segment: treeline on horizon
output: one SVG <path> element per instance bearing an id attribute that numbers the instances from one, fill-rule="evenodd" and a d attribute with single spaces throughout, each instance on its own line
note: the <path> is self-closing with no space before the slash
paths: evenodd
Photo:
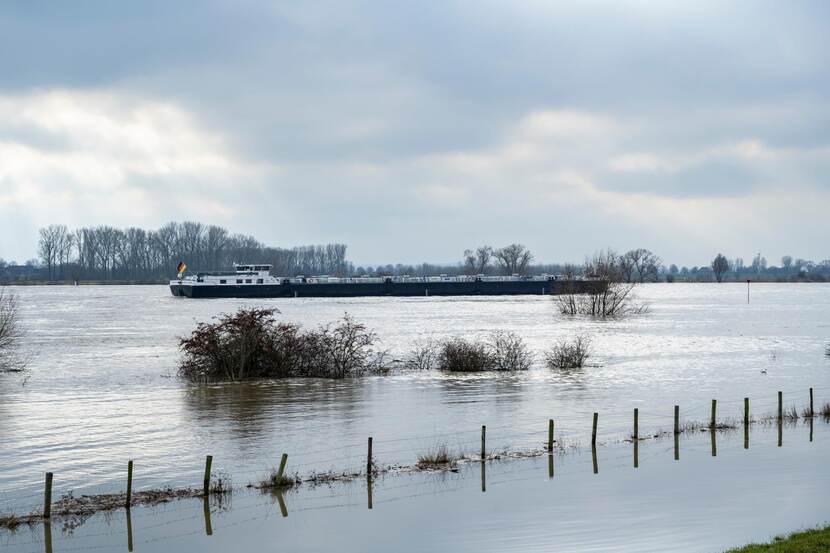
<path id="1" fill-rule="evenodd" d="M 168 223 L 155 231 L 132 227 L 123 229 L 107 226 L 85 227 L 73 230 L 64 225 L 51 225 L 39 230 L 38 257 L 21 265 L 0 259 L 0 281 L 113 281 L 162 282 L 172 278 L 180 261 L 187 263 L 189 272 L 232 269 L 234 263 L 272 264 L 272 274 L 282 276 L 308 275 L 355 276 L 421 276 L 474 274 L 497 275 L 537 275 L 545 273 L 576 277 L 597 273 L 593 261 L 597 256 L 587 257 L 583 264 L 557 263 L 534 263 L 534 255 L 524 246 L 516 243 L 497 248 L 486 245 L 464 251 L 461 261 L 453 264 L 390 264 L 371 266 L 356 266 L 346 258 L 347 245 L 338 243 L 287 248 L 267 246 L 251 235 L 233 234 L 223 227 L 190 221 Z M 758 280 L 775 281 L 830 281 L 830 258 L 819 262 L 784 255 L 779 266 L 771 265 L 758 253 L 748 265 L 742 258 L 730 259 L 719 253 L 707 266 L 679 267 L 674 264 L 667 265 L 650 250 L 639 248 L 619 254 L 607 250 L 603 255 L 615 260 L 612 278 L 624 282 L 697 282 Z"/>
<path id="2" fill-rule="evenodd" d="M 29 280 L 69 281 L 90 280 L 163 281 L 173 277 L 179 262 L 184 261 L 190 271 L 228 269 L 235 263 L 272 263 L 275 273 L 290 274 L 348 274 L 345 244 L 312 245 L 289 248 L 268 247 L 251 236 L 231 233 L 222 227 L 187 221 L 181 223 L 169 222 L 157 230 L 147 230 L 134 227 L 123 229 L 107 226 L 86 227 L 71 230 L 64 225 L 51 225 L 39 230 L 38 259 L 26 263 L 31 268 Z M 0 260 L 0 274 L 14 275 L 15 266 Z"/>

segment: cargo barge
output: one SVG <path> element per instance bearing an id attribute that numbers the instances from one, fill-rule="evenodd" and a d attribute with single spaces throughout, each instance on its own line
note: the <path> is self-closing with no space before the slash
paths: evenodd
<path id="1" fill-rule="evenodd" d="M 402 276 L 372 277 L 276 277 L 270 275 L 271 265 L 258 264 L 254 265 L 235 265 L 234 272 L 203 272 L 169 281 L 172 295 L 193 298 L 269 298 L 394 296 L 405 297 L 428 296 L 521 295 L 553 295 L 567 293 L 585 293 L 602 290 L 607 284 L 601 280 L 582 280 L 566 279 L 552 275 L 530 276 L 442 276 L 424 277 Z"/>

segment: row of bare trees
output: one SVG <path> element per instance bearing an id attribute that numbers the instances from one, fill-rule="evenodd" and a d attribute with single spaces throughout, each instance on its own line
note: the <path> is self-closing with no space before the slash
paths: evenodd
<path id="1" fill-rule="evenodd" d="M 463 266 L 466 274 L 486 274 L 495 268 L 503 274 L 508 275 L 518 274 L 523 275 L 527 274 L 533 259 L 532 253 L 522 244 L 515 243 L 496 249 L 487 245 L 481 246 L 473 250 L 464 250 Z"/>
<path id="2" fill-rule="evenodd" d="M 225 228 L 191 221 L 181 223 L 171 222 L 156 230 L 149 230 L 133 227 L 122 229 L 109 226 L 87 227 L 71 230 L 64 225 L 53 225 L 40 229 L 38 249 L 40 260 L 49 280 L 117 279 L 138 281 L 162 280 L 174 274 L 178 261 L 183 261 L 193 270 L 209 270 L 228 269 L 235 263 L 269 263 L 273 265 L 273 273 L 282 275 L 313 274 L 345 275 L 353 271 L 346 257 L 346 244 L 311 245 L 292 248 L 267 247 L 251 236 L 229 233 Z"/>

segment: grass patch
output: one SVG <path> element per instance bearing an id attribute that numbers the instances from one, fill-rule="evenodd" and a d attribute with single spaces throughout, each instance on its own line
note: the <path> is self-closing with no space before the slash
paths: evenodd
<path id="1" fill-rule="evenodd" d="M 423 454 L 419 455 L 417 465 L 420 468 L 442 468 L 453 467 L 457 464 L 458 458 L 452 454 L 446 444 L 442 444 Z"/>
<path id="2" fill-rule="evenodd" d="M 729 550 L 727 553 L 816 553 L 824 551 L 830 551 L 830 527 L 820 528 L 794 533 L 787 536 L 781 536 L 774 538 L 771 542 L 764 544 L 752 544 L 739 548 Z"/>
<path id="3" fill-rule="evenodd" d="M 18 527 L 25 522 L 19 517 L 11 512 L 0 515 L 0 528 L 4 528 L 14 533 Z"/>
<path id="4" fill-rule="evenodd" d="M 823 418 L 830 420 L 830 403 L 825 403 L 821 408 L 820 413 Z"/>
<path id="5" fill-rule="evenodd" d="M 783 410 L 782 417 L 783 415 L 783 421 L 789 423 L 793 423 L 798 421 L 799 415 L 795 406 L 791 407 Z"/>
<path id="6" fill-rule="evenodd" d="M 268 476 L 260 482 L 257 488 L 261 490 L 270 490 L 287 489 L 299 484 L 300 480 L 298 475 L 288 476 L 284 474 L 280 475 L 276 469 L 273 469 Z"/>

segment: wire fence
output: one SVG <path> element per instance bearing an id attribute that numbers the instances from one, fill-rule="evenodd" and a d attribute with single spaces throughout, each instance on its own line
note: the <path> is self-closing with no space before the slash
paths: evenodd
<path id="1" fill-rule="evenodd" d="M 251 494 L 232 499 L 225 507 L 204 497 L 204 510 L 195 512 L 192 503 L 165 506 L 163 511 L 148 510 L 132 514 L 129 509 L 122 510 L 126 530 L 128 551 L 155 544 L 166 544 L 178 539 L 201 535 L 209 536 L 243 526 L 255 524 L 276 516 L 288 516 L 281 491 L 274 495 Z M 324 496 L 304 497 L 292 493 L 290 500 L 292 513 L 297 514 L 346 508 L 367 507 L 372 509 L 425 496 L 438 496 L 470 488 L 462 476 L 462 481 L 448 481 L 439 486 L 425 486 L 423 481 L 405 481 L 383 486 L 384 499 L 372 501 L 372 478 L 362 481 L 359 494 L 352 486 Z M 123 550 L 125 545 L 124 525 L 116 528 L 111 517 L 89 524 L 83 534 L 65 534 L 60 537 L 61 544 L 60 551 Z M 482 491 L 539 479 L 539 465 L 533 464 L 512 468 L 486 480 L 485 471 L 488 461 L 480 461 L 481 469 Z M 51 523 L 47 521 L 43 526 L 43 538 L 37 537 L 33 531 L 31 541 L 13 541 L 15 548 L 31 546 L 31 551 L 44 551 L 52 553 Z M 631 451 L 617 452 L 611 455 L 602 455 L 602 473 L 631 467 Z M 134 541 L 133 523 L 146 517 L 164 517 L 159 523 L 140 523 L 140 533 L 157 535 Z M 672 450 L 672 446 L 662 447 L 657 446 L 639 457 L 643 460 L 664 456 Z M 684 445 L 684 452 L 700 452 L 709 448 L 705 444 L 692 442 Z M 221 512 L 220 524 L 215 524 L 211 517 Z M 593 448 L 595 472 L 596 472 L 596 447 Z M 550 461 L 556 456 L 548 455 Z"/>
<path id="2" fill-rule="evenodd" d="M 745 399 L 717 400 L 716 421 L 710 420 L 712 403 L 695 401 L 681 407 L 679 417 L 675 415 L 673 404 L 659 409 L 636 407 L 638 427 L 625 430 L 602 431 L 602 414 L 584 410 L 585 425 L 579 429 L 570 424 L 565 428 L 559 423 L 551 443 L 550 419 L 543 418 L 519 424 L 505 424 L 425 434 L 384 438 L 372 437 L 372 451 L 367 451 L 367 442 L 354 442 L 293 452 L 288 451 L 290 472 L 303 482 L 340 482 L 358 478 L 372 479 L 395 473 L 419 470 L 418 458 L 425 453 L 425 442 L 450 445 L 456 459 L 466 462 L 499 458 L 538 456 L 548 453 L 562 454 L 585 447 L 590 436 L 596 472 L 596 447 L 631 440 L 634 433 L 643 439 L 675 435 L 674 449 L 677 453 L 679 434 L 670 429 L 678 427 L 678 417 L 684 424 L 694 420 L 703 429 L 708 421 L 713 435 L 712 448 L 715 455 L 714 433 L 744 427 L 746 431 L 761 420 L 779 424 L 779 446 L 782 424 L 795 422 L 781 417 L 782 410 L 791 405 L 800 407 L 802 412 L 812 411 L 813 416 L 803 420 L 830 421 L 815 399 L 828 393 L 830 385 L 803 390 L 787 390 L 757 399 L 750 398 L 750 412 L 745 411 Z M 48 518 L 47 498 L 70 498 L 83 496 L 89 490 L 60 484 L 60 473 L 55 472 L 52 485 L 46 489 L 8 488 L 0 490 L 0 527 L 10 528 L 9 518 L 29 518 L 30 523 Z M 210 485 L 218 476 L 229 474 L 239 489 L 244 481 L 255 482 L 268 475 L 270 468 L 236 470 L 218 463 L 207 470 L 208 485 L 196 479 L 204 467 L 194 463 L 192 481 L 188 483 L 178 479 L 163 483 L 141 484 L 141 467 L 137 465 L 136 480 L 140 484 L 130 489 L 132 496 L 165 488 L 176 491 L 189 486 L 198 489 L 203 483 L 205 500 L 213 495 Z M 76 472 L 99 480 L 92 489 L 100 494 L 126 494 L 126 472 L 112 474 L 101 481 L 101 470 Z M 233 501 L 233 511 L 238 512 L 273 505 L 273 499 L 264 500 L 257 496 Z M 185 517 L 166 520 L 162 525 L 204 516 L 191 514 Z M 130 514 L 127 499 L 123 506 L 131 518 L 150 516 L 150 512 Z M 617 458 L 603 458 L 603 470 L 609 470 Z M 303 498 L 294 497 L 294 510 L 302 510 Z M 332 495 L 330 499 L 349 498 L 352 492 L 346 491 L 340 494 Z M 593 429 L 588 422 L 590 414 L 598 418 L 599 424 Z M 417 484 L 405 483 L 385 489 L 403 489 Z M 84 539 L 108 535 L 103 531 L 99 534 L 84 534 Z M 166 509 L 188 511 L 188 506 L 173 506 Z M 404 499 L 411 496 L 403 495 L 380 503 Z M 328 507 L 316 505 L 315 509 L 338 507 L 339 502 Z M 499 485 L 503 480 L 496 479 L 486 485 Z M 517 476 L 512 472 L 509 481 Z M 808 396 L 814 403 L 808 405 Z M 628 458 L 623 464 L 631 464 Z"/>

